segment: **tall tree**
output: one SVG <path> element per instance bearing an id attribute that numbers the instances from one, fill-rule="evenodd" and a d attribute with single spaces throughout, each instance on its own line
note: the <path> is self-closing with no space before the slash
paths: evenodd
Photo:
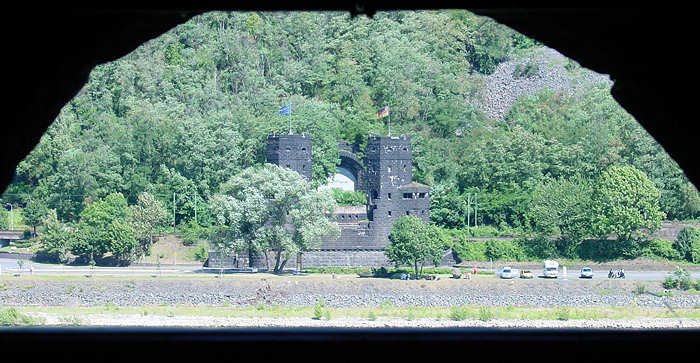
<path id="1" fill-rule="evenodd" d="M 274 256 L 274 272 L 278 273 L 282 271 L 287 261 L 297 253 L 319 246 L 323 236 L 337 236 L 339 232 L 337 224 L 332 221 L 334 211 L 337 205 L 330 191 L 316 191 L 299 173 L 270 164 L 261 166 L 244 169 L 221 186 L 220 192 L 212 197 L 211 207 L 216 218 L 218 230 L 213 241 L 216 248 L 227 253 L 247 250 L 267 255 L 270 251 Z"/>
<path id="2" fill-rule="evenodd" d="M 446 249 L 447 238 L 442 235 L 439 228 L 433 225 L 426 224 L 418 218 L 414 216 L 402 216 L 394 222 L 389 238 L 390 242 L 385 248 L 385 254 L 389 260 L 397 265 L 404 264 L 413 266 L 415 275 L 420 276 L 426 262 L 432 263 L 437 266 L 439 263 Z"/>
<path id="3" fill-rule="evenodd" d="M 619 241 L 628 241 L 635 237 L 650 233 L 660 228 L 661 222 L 665 215 L 660 209 L 659 205 L 660 193 L 644 173 L 631 166 L 611 166 L 604 171 L 596 181 L 591 198 L 592 226 L 598 236 L 603 237 L 612 233 L 616 234 Z"/>
<path id="4" fill-rule="evenodd" d="M 580 177 L 568 179 L 557 179 L 547 181 L 535 188 L 530 211 L 531 217 L 538 232 L 545 236 L 557 235 L 560 237 L 559 252 L 565 256 L 572 257 L 576 248 L 591 232 L 590 225 L 591 192 L 592 188 L 589 181 Z"/>
<path id="5" fill-rule="evenodd" d="M 131 216 L 130 223 L 133 228 L 137 238 L 140 244 L 138 254 L 142 256 L 149 250 L 154 241 L 154 237 L 160 228 L 164 227 L 168 221 L 168 214 L 161 202 L 157 200 L 154 196 L 146 192 L 139 195 L 137 204 L 130 207 L 131 211 Z"/>

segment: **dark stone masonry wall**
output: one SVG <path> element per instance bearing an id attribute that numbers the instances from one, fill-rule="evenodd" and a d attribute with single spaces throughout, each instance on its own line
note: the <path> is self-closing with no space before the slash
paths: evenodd
<path id="1" fill-rule="evenodd" d="M 305 252 L 301 254 L 301 267 L 384 267 L 388 268 L 395 267 L 393 263 L 389 262 L 384 253 L 384 249 L 341 249 L 329 250 L 314 249 Z M 248 266 L 248 262 L 247 257 L 240 257 L 237 259 L 231 256 L 223 257 L 218 253 L 210 251 L 209 260 L 206 267 L 215 268 L 243 269 L 251 267 L 262 269 L 266 269 L 268 265 L 266 264 L 264 255 L 253 257 L 251 266 Z M 456 262 L 452 250 L 448 250 L 444 255 L 439 265 L 444 267 L 456 265 Z M 291 257 L 285 266 L 286 269 L 297 269 L 297 257 Z M 275 262 L 273 254 L 268 254 L 268 262 L 271 270 L 274 266 Z M 425 267 L 433 267 L 428 262 Z"/>

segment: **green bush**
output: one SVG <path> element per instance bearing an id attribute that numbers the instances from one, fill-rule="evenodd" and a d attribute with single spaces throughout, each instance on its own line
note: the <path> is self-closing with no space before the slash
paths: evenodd
<path id="1" fill-rule="evenodd" d="M 667 276 L 664 280 L 662 284 L 662 286 L 666 289 L 673 289 L 677 287 L 677 285 L 676 281 L 673 277 L 669 276 Z"/>
<path id="2" fill-rule="evenodd" d="M 694 263 L 700 263 L 700 230 L 691 226 L 687 226 L 680 231 L 673 246 L 679 253 L 682 258 Z"/>
<path id="3" fill-rule="evenodd" d="M 514 78 L 528 78 L 534 76 L 538 72 L 539 68 L 537 64 L 533 63 L 529 63 L 525 64 L 520 64 L 516 65 L 515 69 L 512 74 Z"/>
<path id="4" fill-rule="evenodd" d="M 29 325 L 33 325 L 41 323 L 40 319 L 35 319 L 29 316 L 22 314 L 14 308 L 8 308 L 0 311 L 0 326 L 8 326 Z"/>
<path id="5" fill-rule="evenodd" d="M 576 255 L 582 259 L 601 262 L 614 260 L 620 257 L 618 248 L 616 247 L 617 241 L 602 239 L 604 240 L 584 240 L 576 249 Z"/>
<path id="6" fill-rule="evenodd" d="M 323 317 L 324 313 L 325 303 L 323 299 L 319 299 L 315 305 L 313 311 L 313 315 L 314 313 L 313 319 L 318 320 L 319 320 Z"/>
<path id="7" fill-rule="evenodd" d="M 460 306 L 456 306 L 451 309 L 450 313 L 450 317 L 452 320 L 461 321 L 467 319 L 469 316 L 469 311 L 466 307 Z"/>
<path id="8" fill-rule="evenodd" d="M 538 236 L 538 237 L 529 239 L 523 238 L 516 240 L 523 251 L 524 255 L 530 259 L 535 259 L 539 260 L 550 259 L 557 257 L 557 250 L 555 242 L 549 240 L 543 236 Z"/>
<path id="9" fill-rule="evenodd" d="M 667 276 L 662 284 L 664 288 L 668 289 L 677 288 L 683 290 L 688 290 L 694 286 L 693 282 L 690 277 L 690 273 L 686 270 L 679 267 L 677 267 L 672 273 Z"/>
<path id="10" fill-rule="evenodd" d="M 337 188 L 333 188 L 332 191 L 333 196 L 339 206 L 364 206 L 366 203 L 366 196 L 364 192 L 358 191 L 345 191 Z"/>
<path id="11" fill-rule="evenodd" d="M 647 293 L 646 285 L 639 283 L 637 283 L 634 288 L 633 293 L 636 295 L 642 295 Z"/>
<path id="12" fill-rule="evenodd" d="M 471 242 L 467 241 L 467 237 L 462 237 L 454 243 L 453 250 L 457 256 L 459 260 L 464 261 L 485 261 L 489 259 L 486 256 L 486 244 L 483 242 Z"/>
<path id="13" fill-rule="evenodd" d="M 471 237 L 483 238 L 496 237 L 502 236 L 500 231 L 495 227 L 488 225 L 485 225 L 477 227 L 470 227 L 469 230 Z"/>
<path id="14" fill-rule="evenodd" d="M 495 260 L 514 261 L 520 261 L 525 260 L 525 254 L 520 244 L 515 241 L 509 241 L 491 240 L 486 242 L 486 249 L 485 254 L 487 258 Z"/>
<path id="15" fill-rule="evenodd" d="M 563 306 L 559 308 L 558 308 L 556 312 L 556 319 L 559 320 L 564 321 L 569 320 L 570 316 L 570 311 L 568 307 Z"/>
<path id="16" fill-rule="evenodd" d="M 182 231 L 182 242 L 184 246 L 191 246 L 198 242 L 202 236 L 202 235 L 206 234 L 206 229 L 200 226 L 196 223 L 194 221 L 190 221 L 184 228 Z"/>
<path id="17" fill-rule="evenodd" d="M 203 245 L 200 245 L 194 254 L 194 257 L 197 261 L 204 262 L 208 259 L 208 252 L 207 248 Z"/>
<path id="18" fill-rule="evenodd" d="M 486 307 L 482 306 L 479 310 L 479 320 L 483 321 L 487 321 L 491 319 L 493 319 L 494 315 L 490 309 Z"/>
<path id="19" fill-rule="evenodd" d="M 674 242 L 672 241 L 661 239 L 655 239 L 650 241 L 646 241 L 640 244 L 641 249 L 640 256 L 652 258 L 656 257 L 665 259 L 670 260 L 680 260 L 681 256 L 679 252 L 674 248 Z"/>

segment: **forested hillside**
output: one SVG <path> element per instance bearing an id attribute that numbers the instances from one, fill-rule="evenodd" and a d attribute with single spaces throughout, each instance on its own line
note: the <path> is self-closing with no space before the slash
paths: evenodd
<path id="1" fill-rule="evenodd" d="M 548 65 L 529 61 L 541 45 L 492 21 L 463 11 L 381 12 L 372 19 L 362 16 L 352 19 L 347 13 L 209 13 L 198 17 L 145 44 L 124 58 L 95 68 L 83 90 L 67 104 L 34 151 L 17 168 L 16 177 L 3 196 L 3 202 L 40 205 L 57 211 L 58 220 L 74 223 L 88 204 L 119 192 L 133 205 L 143 191 L 149 192 L 176 214 L 177 224 L 190 222 L 196 211 L 200 225 L 212 222 L 206 202 L 222 183 L 246 167 L 264 162 L 265 138 L 273 133 L 304 132 L 313 135 L 313 179 L 317 185 L 335 172 L 338 161 L 337 142 L 341 139 L 364 146 L 368 134 L 386 135 L 388 118 L 376 119 L 377 109 L 390 105 L 391 134 L 410 134 L 414 149 L 414 180 L 430 185 L 433 189 L 431 218 L 445 228 L 463 228 L 467 222 L 468 196 L 478 194 L 478 223 L 526 231 L 538 228 L 534 207 L 553 184 L 573 180 L 591 183 L 612 166 L 632 166 L 647 176 L 659 192 L 661 209 L 669 220 L 700 217 L 700 196 L 660 146 L 610 97 L 609 82 L 586 84 L 569 93 L 544 88 L 530 95 L 522 95 L 498 118 L 491 118 L 483 111 L 484 95 L 490 76 L 508 61 L 513 78 L 546 77 Z M 578 75 L 587 72 L 573 62 L 566 62 L 566 69 Z M 292 103 L 292 116 L 279 116 L 278 107 Z"/>

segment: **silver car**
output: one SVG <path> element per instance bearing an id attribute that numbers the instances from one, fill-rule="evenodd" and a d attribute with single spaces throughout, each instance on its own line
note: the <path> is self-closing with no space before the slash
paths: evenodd
<path id="1" fill-rule="evenodd" d="M 581 270 L 580 276 L 578 277 L 583 278 L 593 278 L 593 272 L 591 268 L 587 267 L 583 267 Z"/>

